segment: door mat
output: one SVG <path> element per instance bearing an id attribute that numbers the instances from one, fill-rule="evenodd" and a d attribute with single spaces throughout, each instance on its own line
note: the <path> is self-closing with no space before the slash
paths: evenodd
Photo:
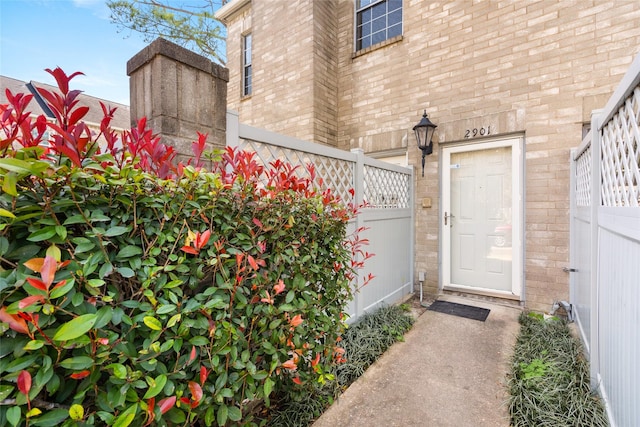
<path id="1" fill-rule="evenodd" d="M 485 321 L 490 311 L 489 309 L 482 308 L 445 301 L 436 300 L 428 308 L 428 310 L 439 312 L 480 321 Z"/>

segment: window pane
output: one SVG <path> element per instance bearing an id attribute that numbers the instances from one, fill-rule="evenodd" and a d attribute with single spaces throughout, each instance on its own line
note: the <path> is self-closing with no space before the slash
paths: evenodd
<path id="1" fill-rule="evenodd" d="M 385 15 L 386 11 L 386 2 L 384 2 L 376 5 L 371 8 L 372 14 L 372 18 L 374 19 Z"/>
<path id="2" fill-rule="evenodd" d="M 403 22 L 402 21 L 402 10 L 400 9 L 393 12 L 388 15 L 388 25 L 391 26 L 395 24 Z"/>
<path id="3" fill-rule="evenodd" d="M 370 46 L 371 44 L 371 37 L 369 36 L 364 37 L 358 41 L 357 48 L 358 50 L 366 48 Z"/>
<path id="4" fill-rule="evenodd" d="M 357 8 L 359 9 L 363 7 L 371 4 L 374 0 L 358 0 Z"/>
<path id="5" fill-rule="evenodd" d="M 400 23 L 389 28 L 387 33 L 387 37 L 390 38 L 397 36 L 402 34 L 402 24 Z"/>
<path id="6" fill-rule="evenodd" d="M 402 8 L 402 0 L 388 0 L 388 6 L 387 10 L 390 12 L 397 10 Z"/>
<path id="7" fill-rule="evenodd" d="M 371 19 L 371 10 L 370 8 L 358 13 L 357 18 L 357 24 L 360 25 L 369 22 Z"/>
<path id="8" fill-rule="evenodd" d="M 356 36 L 359 40 L 360 39 L 366 36 L 370 35 L 371 31 L 371 26 L 368 24 L 366 24 L 366 25 L 358 27 Z"/>
<path id="9" fill-rule="evenodd" d="M 374 44 L 384 41 L 387 37 L 386 36 L 386 32 L 384 31 L 380 31 L 382 32 L 374 33 L 372 36 L 372 38 L 371 43 Z"/>
<path id="10" fill-rule="evenodd" d="M 386 25 L 386 20 L 384 16 L 383 17 L 372 20 L 372 32 L 375 32 L 380 31 L 385 29 Z"/>

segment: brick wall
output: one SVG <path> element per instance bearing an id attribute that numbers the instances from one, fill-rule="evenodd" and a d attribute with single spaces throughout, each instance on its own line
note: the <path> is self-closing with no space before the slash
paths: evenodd
<path id="1" fill-rule="evenodd" d="M 463 141 L 465 130 L 490 125 L 494 135 L 518 134 L 524 137 L 525 193 L 525 285 L 527 306 L 547 310 L 555 299 L 568 299 L 568 275 L 561 270 L 568 265 L 569 151 L 581 142 L 583 124 L 588 122 L 593 108 L 602 108 L 640 48 L 640 3 L 631 1 L 570 0 L 444 1 L 404 0 L 404 36 L 359 55 L 353 52 L 354 2 L 349 0 L 276 2 L 252 0 L 250 4 L 254 38 L 255 93 L 249 100 L 239 101 L 238 71 L 239 21 L 229 22 L 230 107 L 240 111 L 240 121 L 301 138 L 337 145 L 340 149 L 362 148 L 367 152 L 408 147 L 409 163 L 419 167 L 420 157 L 411 130 L 426 108 L 431 120 L 438 125 L 433 155 L 428 156 L 424 179 L 416 173 L 416 271 L 427 272 L 426 291 L 436 293 L 439 281 L 439 207 L 440 190 L 439 149 L 445 144 Z M 422 199 L 431 198 L 433 207 L 422 208 Z"/>
<path id="2" fill-rule="evenodd" d="M 238 111 L 241 122 L 307 140 L 335 146 L 337 103 L 337 69 L 335 44 L 337 19 L 333 1 L 312 2 L 252 1 L 250 5 L 237 13 L 227 22 L 228 32 L 227 54 L 230 77 L 228 105 L 230 109 Z M 245 97 L 241 96 L 241 36 L 249 31 L 252 35 L 253 51 L 252 59 L 253 75 L 253 90 L 251 96 Z"/>

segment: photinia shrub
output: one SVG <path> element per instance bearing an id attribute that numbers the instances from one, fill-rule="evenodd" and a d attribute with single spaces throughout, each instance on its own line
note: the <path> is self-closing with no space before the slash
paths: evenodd
<path id="1" fill-rule="evenodd" d="M 69 89 L 70 76 L 58 68 L 48 71 L 56 78 L 60 94 L 39 89 L 57 118 L 54 123 L 27 113 L 31 96 L 7 92 L 9 104 L 1 105 L 0 176 L 0 355 L 0 425 L 52 426 L 57 425 L 222 425 L 259 423 L 255 407 L 269 407 L 273 396 L 302 394 L 311 385 L 333 380 L 332 367 L 344 358 L 338 343 L 357 272 L 370 255 L 362 250 L 367 241 L 346 234 L 346 225 L 356 211 L 322 188 L 311 166 L 303 179 L 296 168 L 279 160 L 264 168 L 251 153 L 227 149 L 213 156 L 212 171 L 202 169 L 206 134 L 193 143 L 194 158 L 186 164 L 175 162 L 176 153 L 148 129 L 143 118 L 129 131 L 119 134 L 109 127 L 114 110 L 102 105 L 104 116 L 99 130 L 90 129 L 82 120 L 89 108 L 78 104 L 79 91 Z"/>

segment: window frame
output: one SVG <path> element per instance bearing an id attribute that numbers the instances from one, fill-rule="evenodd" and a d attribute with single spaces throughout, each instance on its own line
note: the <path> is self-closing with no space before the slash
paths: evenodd
<path id="1" fill-rule="evenodd" d="M 354 52 L 357 53 L 376 46 L 381 45 L 397 37 L 402 37 L 404 30 L 404 1 L 400 0 L 400 7 L 390 12 L 388 10 L 388 5 L 392 0 L 354 0 L 354 29 L 353 33 L 354 47 Z M 372 27 L 368 35 L 370 39 L 367 45 L 362 44 L 364 37 L 359 37 L 359 28 L 358 24 L 360 14 L 366 13 L 367 10 L 371 10 L 381 4 L 385 4 L 386 10 L 384 14 L 385 20 L 384 28 L 374 32 Z M 388 15 L 400 10 L 400 21 L 389 26 Z M 385 38 L 374 43 L 372 36 L 383 31 Z M 389 35 L 389 29 L 397 25 L 400 25 L 400 33 Z M 371 17 L 369 21 L 366 21 L 367 25 L 372 26 L 376 18 Z M 361 3 L 367 3 L 364 5 Z"/>
<path id="2" fill-rule="evenodd" d="M 253 84 L 252 61 L 253 40 L 251 31 L 246 33 L 242 34 L 241 39 L 241 97 L 247 97 L 251 96 Z M 247 41 L 249 42 L 247 49 Z M 247 50 L 248 52 L 248 59 L 247 56 Z"/>

